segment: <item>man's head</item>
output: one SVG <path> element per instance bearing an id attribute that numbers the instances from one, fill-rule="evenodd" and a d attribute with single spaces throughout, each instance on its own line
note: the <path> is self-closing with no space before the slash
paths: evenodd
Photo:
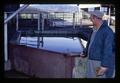
<path id="1" fill-rule="evenodd" d="M 94 25 L 98 24 L 99 22 L 100 21 L 101 21 L 104 14 L 98 10 L 93 11 L 87 12 L 91 15 L 90 18 Z"/>

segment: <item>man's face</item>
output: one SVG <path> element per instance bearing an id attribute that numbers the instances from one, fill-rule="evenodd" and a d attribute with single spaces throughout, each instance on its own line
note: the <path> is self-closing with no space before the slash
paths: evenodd
<path id="1" fill-rule="evenodd" d="M 90 15 L 90 19 L 93 23 L 94 19 L 93 15 Z"/>
<path id="2" fill-rule="evenodd" d="M 91 20 L 93 24 L 95 24 L 95 20 L 96 22 L 95 17 L 96 16 L 92 15 L 90 16 L 90 20 Z"/>

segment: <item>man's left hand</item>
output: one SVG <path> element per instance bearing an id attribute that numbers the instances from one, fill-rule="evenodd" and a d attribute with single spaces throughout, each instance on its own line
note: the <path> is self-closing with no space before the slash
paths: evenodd
<path id="1" fill-rule="evenodd" d="M 105 74 L 104 73 L 107 71 L 107 67 L 100 67 L 96 69 L 96 76 L 100 76 Z"/>

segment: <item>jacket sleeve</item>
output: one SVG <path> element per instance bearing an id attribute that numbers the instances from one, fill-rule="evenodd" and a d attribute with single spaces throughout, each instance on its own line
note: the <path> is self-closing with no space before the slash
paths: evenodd
<path id="1" fill-rule="evenodd" d="M 106 67 L 110 67 L 114 66 L 114 57 L 115 57 L 113 53 L 113 46 L 114 40 L 114 36 L 112 32 L 107 32 L 105 36 L 104 35 L 105 38 L 104 39 L 103 46 L 104 44 L 103 49 L 103 53 L 101 61 L 101 66 Z"/>
<path id="2" fill-rule="evenodd" d="M 92 29 L 86 28 L 86 31 L 85 29 L 84 31 L 85 27 L 83 30 L 82 28 L 79 32 L 79 34 L 80 38 L 81 38 L 87 41 L 89 40 L 93 31 Z"/>

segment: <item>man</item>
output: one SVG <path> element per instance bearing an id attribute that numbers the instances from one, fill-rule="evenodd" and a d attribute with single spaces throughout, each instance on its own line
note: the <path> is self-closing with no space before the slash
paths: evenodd
<path id="1" fill-rule="evenodd" d="M 113 32 L 107 24 L 107 22 L 102 20 L 103 14 L 102 12 L 95 10 L 97 11 L 89 12 L 91 16 L 90 17 L 91 22 L 92 20 L 93 26 L 93 31 L 90 38 L 89 38 L 87 46 L 87 54 L 88 58 L 87 65 L 86 77 L 89 78 L 112 78 L 115 66 L 115 55 L 113 50 L 114 46 L 114 34 Z"/>

